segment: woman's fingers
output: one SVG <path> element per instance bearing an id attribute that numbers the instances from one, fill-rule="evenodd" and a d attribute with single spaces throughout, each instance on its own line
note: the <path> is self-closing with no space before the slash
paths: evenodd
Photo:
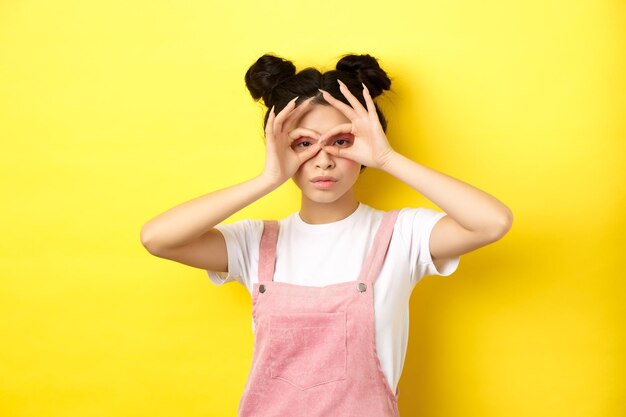
<path id="1" fill-rule="evenodd" d="M 318 141 L 310 146 L 304 151 L 297 154 L 301 164 L 312 158 L 320 151 L 322 147 Z"/>
<path id="2" fill-rule="evenodd" d="M 284 122 L 288 114 L 292 111 L 295 106 L 295 103 L 298 97 L 296 97 L 290 101 L 279 113 L 276 117 L 275 121 L 274 122 L 274 132 L 281 131 L 282 131 L 283 125 Z"/>
<path id="3" fill-rule="evenodd" d="M 349 102 L 354 110 L 359 114 L 364 116 L 367 111 L 361 104 L 356 97 L 352 94 L 348 88 L 341 80 L 337 79 L 340 86 L 340 90 Z"/>
<path id="4" fill-rule="evenodd" d="M 367 105 L 368 112 L 371 118 L 376 118 L 378 121 L 378 117 L 375 106 L 368 89 L 367 88 L 363 82 L 362 84 L 364 89 L 363 91 L 363 95 Z"/>
<path id="5" fill-rule="evenodd" d="M 315 140 L 319 139 L 320 135 L 316 132 L 312 130 L 305 128 L 296 128 L 288 133 L 288 136 L 290 139 L 292 141 L 301 137 L 307 137 L 317 139 Z"/>
<path id="6" fill-rule="evenodd" d="M 350 123 L 346 123 L 339 125 L 324 133 L 320 138 L 319 142 L 325 151 L 332 155 L 344 158 L 353 159 L 353 149 L 355 138 L 352 133 L 353 125 Z M 346 140 L 352 143 L 350 145 L 343 147 L 336 147 L 331 143 L 327 142 L 332 141 L 336 140 Z"/>
<path id="7" fill-rule="evenodd" d="M 352 147 L 348 148 L 338 148 L 331 145 L 324 145 L 323 147 L 324 151 L 325 151 L 332 155 L 337 157 L 349 159 L 354 160 L 353 151 Z"/>
<path id="8" fill-rule="evenodd" d="M 347 105 L 339 100 L 335 99 L 331 94 L 324 90 L 319 89 L 322 93 L 325 100 L 349 119 L 352 120 L 356 117 L 356 113 L 353 108 Z"/>
<path id="9" fill-rule="evenodd" d="M 267 122 L 266 123 L 265 131 L 266 137 L 273 134 L 273 125 L 275 118 L 274 110 L 274 106 L 273 105 L 270 111 Z"/>
<path id="10" fill-rule="evenodd" d="M 320 136 L 320 142 L 324 147 L 328 139 L 340 134 L 344 133 L 348 133 L 352 134 L 353 125 L 350 123 L 344 123 L 333 128 L 326 132 Z"/>
<path id="11" fill-rule="evenodd" d="M 295 97 L 282 109 L 276 117 L 271 110 L 266 127 L 266 132 L 278 136 L 285 137 L 279 133 L 285 131 L 289 131 L 290 127 L 298 123 L 299 119 L 308 111 L 311 110 L 311 102 L 312 98 L 308 99 L 298 106 L 295 103 L 298 97 Z"/>
<path id="12" fill-rule="evenodd" d="M 285 120 L 285 124 L 287 124 L 287 120 L 288 121 L 292 124 L 297 122 L 299 117 L 301 117 L 306 111 L 310 110 L 312 97 L 303 102 L 287 115 Z"/>

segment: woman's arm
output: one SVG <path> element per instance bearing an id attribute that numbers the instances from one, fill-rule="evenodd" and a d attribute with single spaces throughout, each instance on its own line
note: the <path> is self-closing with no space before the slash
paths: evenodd
<path id="1" fill-rule="evenodd" d="M 214 227 L 235 213 L 277 188 L 294 174 L 302 163 L 312 157 L 319 149 L 319 145 L 312 146 L 304 152 L 295 152 L 291 147 L 291 134 L 311 133 L 299 129 L 289 132 L 290 126 L 298 121 L 310 108 L 308 100 L 296 108 L 295 98 L 276 115 L 271 111 L 265 128 L 266 144 L 266 155 L 265 166 L 261 174 L 248 181 L 226 188 L 215 191 L 176 206 L 150 220 L 142 227 L 140 235 L 141 242 L 148 251 L 157 256 L 175 260 L 190 265 L 210 269 L 223 271 L 227 262 L 224 238 Z"/>
<path id="2" fill-rule="evenodd" d="M 497 235 L 507 231 L 512 223 L 512 213 L 508 207 L 489 194 L 466 183 L 420 164 L 394 151 L 385 165 L 381 166 L 382 170 L 399 179 L 433 202 L 465 228 L 470 231 L 481 232 Z"/>
<path id="3" fill-rule="evenodd" d="M 141 243 L 151 252 L 157 253 L 164 249 L 182 246 L 193 241 L 235 213 L 274 190 L 280 185 L 263 175 L 259 175 L 251 180 L 226 188 L 215 191 L 191 200 L 174 207 L 148 221 L 141 229 Z"/>
<path id="4" fill-rule="evenodd" d="M 513 213 L 503 204 L 492 196 L 463 182 L 414 162 L 393 150 L 388 141 L 378 118 L 375 105 L 366 86 L 363 84 L 363 96 L 367 107 L 366 109 L 339 79 L 340 90 L 349 102 L 350 106 L 336 99 L 326 91 L 321 90 L 326 101 L 343 113 L 352 122 L 337 126 L 324 134 L 319 140 L 326 151 L 334 155 L 351 159 L 363 165 L 374 167 L 385 171 L 404 182 L 442 208 L 448 215 L 438 221 L 431 232 L 430 243 L 432 260 L 459 256 L 499 239 L 511 228 Z M 325 144 L 326 140 L 340 133 L 351 133 L 354 137 L 354 142 L 351 147 L 338 150 Z"/>
<path id="5" fill-rule="evenodd" d="M 506 234 L 511 227 L 513 219 L 513 215 L 510 209 L 491 195 L 468 184 L 420 164 L 392 150 L 387 160 L 380 168 L 408 185 L 440 207 L 448 215 L 437 222 L 431 233 L 430 244 L 432 260 L 454 257 L 478 248 L 497 240 Z"/>

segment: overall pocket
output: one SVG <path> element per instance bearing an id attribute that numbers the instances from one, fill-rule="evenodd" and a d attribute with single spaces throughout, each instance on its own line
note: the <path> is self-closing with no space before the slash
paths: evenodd
<path id="1" fill-rule="evenodd" d="M 347 343 L 346 311 L 331 313 L 303 313 L 276 315 L 270 316 L 270 367 L 271 377 L 283 380 L 303 390 L 322 384 L 346 378 Z"/>

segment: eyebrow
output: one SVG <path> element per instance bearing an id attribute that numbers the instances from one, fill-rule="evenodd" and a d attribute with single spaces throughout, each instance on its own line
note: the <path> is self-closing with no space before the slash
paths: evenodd
<path id="1" fill-rule="evenodd" d="M 318 134 L 319 135 L 321 135 L 321 133 L 315 130 L 316 129 L 308 128 L 303 128 Z M 334 133 L 333 137 L 344 134 L 351 134 L 349 133 L 343 132 L 339 132 L 335 134 Z M 306 135 L 303 134 L 298 137 L 302 137 Z"/>
<path id="2" fill-rule="evenodd" d="M 320 134 L 319 132 L 314 129 L 300 126 L 298 127 L 300 128 L 312 131 L 318 134 Z"/>

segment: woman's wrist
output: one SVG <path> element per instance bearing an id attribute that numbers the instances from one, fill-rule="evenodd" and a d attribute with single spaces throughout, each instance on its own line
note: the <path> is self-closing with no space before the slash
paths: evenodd
<path id="1" fill-rule="evenodd" d="M 266 189 L 266 187 L 270 191 L 277 188 L 287 180 L 282 180 L 278 178 L 272 176 L 264 172 L 260 173 L 255 179 L 259 184 L 261 188 Z"/>
<path id="2" fill-rule="evenodd" d="M 378 168 L 379 169 L 388 173 L 390 173 L 389 171 L 394 164 L 394 160 L 397 160 L 400 155 L 401 157 L 401 155 L 391 148 L 390 148 L 389 152 L 388 152 L 382 157 L 379 165 Z"/>

